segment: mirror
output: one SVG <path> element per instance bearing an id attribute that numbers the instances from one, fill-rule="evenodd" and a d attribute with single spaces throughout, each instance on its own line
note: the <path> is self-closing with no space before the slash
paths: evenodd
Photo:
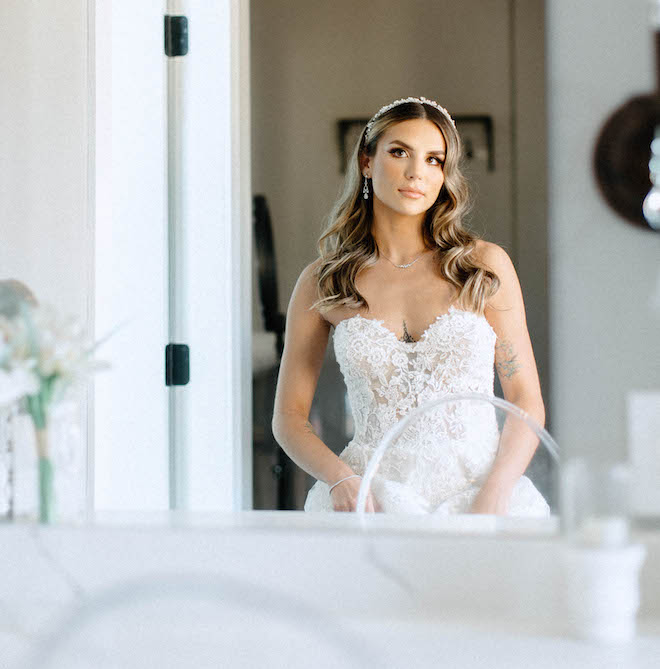
<path id="1" fill-rule="evenodd" d="M 177 424 L 188 437 L 182 449 L 170 450 L 169 391 L 164 384 L 165 344 L 180 343 L 167 329 L 167 76 L 163 50 L 163 5 L 122 0 L 63 8 L 55 31 L 51 17 L 36 5 L 10 0 L 0 10 L 8 47 L 4 89 L 12 102 L 2 137 L 6 140 L 0 278 L 21 280 L 38 298 L 80 318 L 98 340 L 113 332 L 100 354 L 114 369 L 96 378 L 78 421 L 87 471 L 79 495 L 87 509 L 133 512 L 185 508 L 197 510 L 301 509 L 314 479 L 284 457 L 272 438 L 271 415 L 287 305 L 301 270 L 317 256 L 317 241 L 343 182 L 347 158 L 364 122 L 385 104 L 406 95 L 425 95 L 448 108 L 466 146 L 465 170 L 476 200 L 466 224 L 477 234 L 507 250 L 520 280 L 546 414 L 545 426 L 565 452 L 597 459 L 631 459 L 640 513 L 658 516 L 656 482 L 660 465 L 652 438 L 659 430 L 658 361 L 647 353 L 660 335 L 660 279 L 657 268 L 657 239 L 620 223 L 597 194 L 590 167 L 596 131 L 620 101 L 648 88 L 653 73 L 652 40 L 642 0 L 621 7 L 612 1 L 597 23 L 563 3 L 517 0 L 372 3 L 363 7 L 343 1 L 333 4 L 255 1 L 231 3 L 232 18 L 214 3 L 187 2 L 191 41 L 180 89 L 185 89 L 186 285 L 190 378 L 186 419 Z M 331 336 L 308 420 L 335 454 L 352 439 L 356 426 Z M 634 48 L 609 38 L 625 32 Z M 539 471 L 551 465 L 537 452 Z M 496 374 L 495 395 L 504 395 Z"/>

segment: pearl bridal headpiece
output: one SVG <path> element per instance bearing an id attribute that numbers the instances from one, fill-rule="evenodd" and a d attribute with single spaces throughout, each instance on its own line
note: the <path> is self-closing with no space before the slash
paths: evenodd
<path id="1" fill-rule="evenodd" d="M 425 98 L 426 97 L 409 97 L 407 98 L 397 100 L 383 107 L 371 118 L 366 127 L 365 141 L 369 134 L 372 126 L 376 119 L 380 117 L 380 116 L 394 107 L 407 102 L 417 102 L 433 106 L 443 113 L 452 123 L 456 128 L 456 124 L 447 110 L 436 102 Z"/>

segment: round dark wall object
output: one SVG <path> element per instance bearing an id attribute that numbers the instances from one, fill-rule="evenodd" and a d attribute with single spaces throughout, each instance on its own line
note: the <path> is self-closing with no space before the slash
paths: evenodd
<path id="1" fill-rule="evenodd" d="M 602 195 L 609 205 L 628 222 L 652 231 L 657 231 L 649 225 L 642 213 L 642 204 L 652 185 L 649 176 L 650 145 L 654 137 L 655 126 L 660 124 L 660 98 L 655 95 L 640 95 L 632 98 L 616 110 L 604 123 L 596 141 L 593 166 L 596 180 Z"/>

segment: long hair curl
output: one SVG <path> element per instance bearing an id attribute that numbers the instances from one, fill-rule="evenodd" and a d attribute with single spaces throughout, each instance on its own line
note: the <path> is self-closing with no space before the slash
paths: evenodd
<path id="1" fill-rule="evenodd" d="M 375 155 L 380 137 L 391 125 L 410 119 L 427 119 L 435 123 L 445 139 L 446 149 L 443 185 L 435 202 L 426 213 L 423 225 L 423 237 L 426 248 L 434 250 L 435 267 L 438 273 L 455 288 L 455 302 L 462 308 L 482 315 L 489 297 L 497 291 L 500 283 L 497 275 L 478 261 L 474 251 L 479 237 L 464 227 L 463 220 L 473 205 L 467 180 L 461 170 L 463 147 L 459 134 L 449 119 L 433 106 L 411 101 L 397 105 L 375 120 L 367 137 L 365 127 L 355 145 L 347 168 L 342 192 L 328 216 L 325 229 L 318 242 L 319 258 L 314 273 L 317 284 L 318 299 L 311 307 L 323 313 L 340 306 L 369 309 L 368 302 L 356 287 L 356 278 L 361 270 L 375 263 L 380 255 L 371 231 L 373 220 L 373 186 L 369 184 L 370 198 L 366 201 L 362 195 L 361 159 Z"/>

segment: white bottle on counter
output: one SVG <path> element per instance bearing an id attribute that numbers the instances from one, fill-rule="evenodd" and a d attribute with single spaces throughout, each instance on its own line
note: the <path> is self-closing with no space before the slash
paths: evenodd
<path id="1" fill-rule="evenodd" d="M 585 520 L 578 533 L 563 547 L 562 554 L 567 632 L 572 636 L 600 643 L 617 643 L 628 642 L 634 638 L 636 629 L 636 618 L 640 602 L 639 583 L 639 573 L 646 554 L 646 547 L 641 544 L 629 544 L 628 539 L 628 520 L 624 517 L 590 517 Z"/>

